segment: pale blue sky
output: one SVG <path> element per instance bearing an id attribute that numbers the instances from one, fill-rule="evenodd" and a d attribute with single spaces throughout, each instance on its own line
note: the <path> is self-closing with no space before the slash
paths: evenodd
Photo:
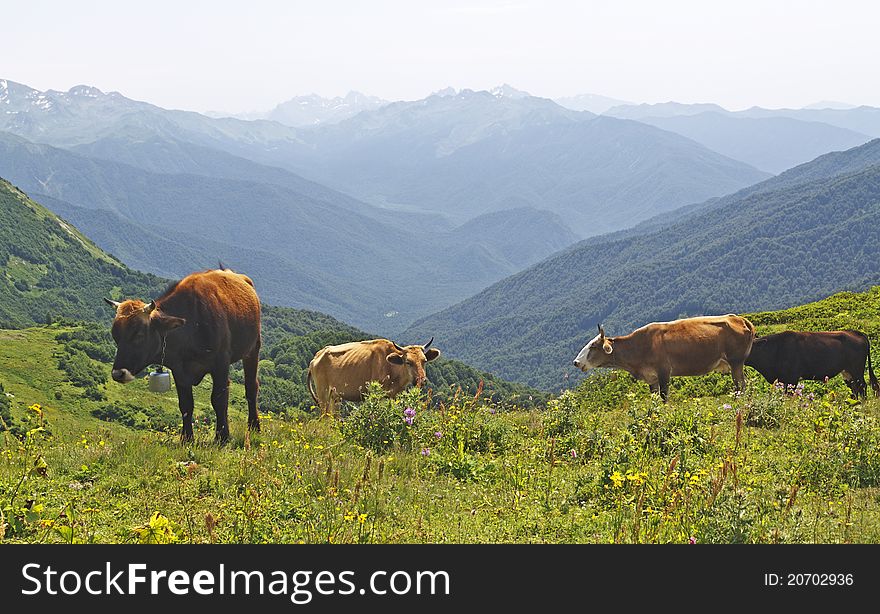
<path id="1" fill-rule="evenodd" d="M 729 108 L 799 106 L 825 99 L 880 106 L 880 45 L 877 38 L 880 4 L 863 0 L 743 0 L 729 1 L 653 0 L 593 2 L 510 0 L 459 0 L 424 2 L 396 0 L 225 1 L 157 0 L 141 3 L 99 0 L 56 1 L 38 0 L 0 0 L 4 30 L 0 43 L 0 76 L 43 89 L 64 89 L 83 83 L 170 108 L 235 111 L 266 109 L 297 94 L 341 95 L 352 89 L 390 99 L 417 99 L 448 85 L 482 90 L 504 82 L 548 98 L 591 92 L 633 101 L 717 102 Z"/>

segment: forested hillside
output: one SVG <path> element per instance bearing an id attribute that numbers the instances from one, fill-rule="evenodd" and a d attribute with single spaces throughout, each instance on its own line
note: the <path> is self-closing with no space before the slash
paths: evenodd
<path id="1" fill-rule="evenodd" d="M 103 316 L 107 309 L 101 297 L 119 299 L 124 296 L 145 296 L 158 294 L 167 282 L 155 276 L 133 271 L 102 251 L 75 228 L 32 200 L 8 182 L 0 178 L 0 328 L 22 327 L 57 319 L 93 319 Z"/>
<path id="2" fill-rule="evenodd" d="M 756 191 L 701 210 L 675 224 L 652 233 L 613 240 L 589 240 L 493 286 L 473 298 L 414 325 L 408 332 L 416 337 L 428 330 L 445 339 L 451 355 L 506 377 L 551 389 L 564 384 L 577 375 L 569 363 L 576 352 L 595 334 L 596 324 L 603 323 L 609 335 L 623 334 L 644 323 L 692 315 L 780 308 L 817 298 L 842 289 L 860 289 L 880 281 L 880 165 L 875 164 L 858 171 L 800 183 L 769 191 Z M 821 175 L 829 160 L 819 158 L 819 169 L 799 168 L 799 176 Z M 860 147 L 852 152 L 854 159 L 865 160 L 866 150 Z M 844 154 L 836 154 L 835 166 L 843 167 Z M 876 142 L 864 147 L 877 150 Z"/>

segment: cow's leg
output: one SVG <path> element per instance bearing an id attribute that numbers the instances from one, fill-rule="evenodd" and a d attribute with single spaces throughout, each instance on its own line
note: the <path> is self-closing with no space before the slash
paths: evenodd
<path id="1" fill-rule="evenodd" d="M 230 384 L 229 377 L 229 364 L 223 361 L 222 366 L 216 367 L 212 374 L 212 382 L 211 403 L 216 415 L 215 436 L 215 441 L 222 443 L 228 442 L 229 437 L 228 414 L 228 408 L 229 388 Z"/>
<path id="2" fill-rule="evenodd" d="M 867 385 L 864 379 L 861 380 L 854 378 L 850 380 L 846 380 L 846 383 L 850 389 L 852 397 L 858 399 L 867 397 Z"/>
<path id="3" fill-rule="evenodd" d="M 660 388 L 658 383 L 649 383 L 650 392 L 653 394 L 659 394 L 660 392 Z"/>
<path id="4" fill-rule="evenodd" d="M 332 417 L 336 415 L 338 406 L 341 396 L 335 387 L 330 387 L 328 390 L 327 402 L 326 407 L 326 411 L 322 413 L 322 416 L 328 416 Z"/>
<path id="5" fill-rule="evenodd" d="M 244 376 L 245 392 L 248 405 L 248 428 L 254 431 L 259 431 L 260 427 L 257 400 L 259 387 L 258 372 L 257 374 L 259 359 L 259 345 L 256 350 L 249 356 L 242 359 Z"/>
<path id="6" fill-rule="evenodd" d="M 730 363 L 730 370 L 734 385 L 735 392 L 742 392 L 745 390 L 745 386 L 744 365 L 739 363 Z"/>
<path id="7" fill-rule="evenodd" d="M 193 419 L 194 403 L 192 385 L 191 381 L 184 377 L 179 377 L 174 373 L 174 379 L 178 397 L 180 411 L 182 416 L 182 422 L 181 441 L 188 442 L 193 440 L 193 428 L 192 423 Z"/>
<path id="8" fill-rule="evenodd" d="M 668 396 L 670 381 L 670 373 L 660 372 L 658 375 L 658 383 L 661 400 L 665 403 L 668 402 Z"/>

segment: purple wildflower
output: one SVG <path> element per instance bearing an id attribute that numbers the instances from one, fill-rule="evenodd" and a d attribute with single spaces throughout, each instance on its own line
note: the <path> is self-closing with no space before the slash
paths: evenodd
<path id="1" fill-rule="evenodd" d="M 575 449 L 571 449 L 570 452 L 570 454 L 573 459 L 577 458 L 577 453 Z"/>
<path id="2" fill-rule="evenodd" d="M 430 449 L 428 448 L 423 448 L 421 451 L 421 455 L 426 456 L 430 455 Z"/>
<path id="3" fill-rule="evenodd" d="M 416 415 L 416 411 L 412 408 L 411 407 L 407 407 L 404 411 L 404 415 L 408 417 L 413 417 Z"/>
<path id="4" fill-rule="evenodd" d="M 434 436 L 438 439 L 442 438 L 443 435 L 442 432 L 438 431 L 434 433 Z"/>
<path id="5" fill-rule="evenodd" d="M 728 403 L 726 403 L 723 405 L 723 409 L 728 410 L 732 409 L 732 405 Z"/>
<path id="6" fill-rule="evenodd" d="M 690 538 L 689 536 L 688 543 L 691 544 L 696 544 L 697 542 L 696 538 L 692 536 Z"/>
<path id="7" fill-rule="evenodd" d="M 495 408 L 493 407 L 492 406 L 489 410 L 489 413 L 494 415 L 496 412 Z"/>

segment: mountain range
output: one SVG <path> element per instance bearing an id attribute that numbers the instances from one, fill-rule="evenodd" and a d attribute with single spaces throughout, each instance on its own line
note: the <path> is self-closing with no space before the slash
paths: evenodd
<path id="1" fill-rule="evenodd" d="M 880 135 L 880 112 L 870 107 L 765 110 L 756 107 L 745 111 L 731 112 L 716 104 L 685 104 L 671 102 L 656 104 L 622 105 L 609 109 L 605 115 L 638 121 L 676 133 L 700 143 L 713 150 L 768 172 L 777 174 L 830 151 L 845 150 L 862 144 Z"/>
<path id="2" fill-rule="evenodd" d="M 453 95 L 434 95 L 422 101 L 393 103 L 336 124 L 300 132 L 300 138 L 310 145 L 299 154 L 287 157 L 289 168 L 309 178 L 377 205 L 438 213 L 462 221 L 474 215 L 522 206 L 549 210 L 560 215 L 575 233 L 585 236 L 620 229 L 664 211 L 738 189 L 767 177 L 766 173 L 716 153 L 686 138 L 639 123 L 568 110 L 548 99 L 513 93 L 463 90 Z"/>
<path id="3" fill-rule="evenodd" d="M 321 310 L 364 328 L 390 334 L 420 318 L 465 298 L 586 236 L 626 227 L 664 211 L 724 194 L 766 178 L 767 174 L 716 153 L 688 139 L 648 125 L 572 111 L 505 85 L 488 92 L 446 91 L 420 101 L 386 104 L 337 123 L 295 129 L 270 120 L 217 119 L 190 112 L 169 110 L 85 86 L 43 92 L 4 79 L 0 82 L 0 173 L 82 226 L 86 233 L 131 266 L 170 277 L 215 264 L 218 259 L 261 278 L 268 298 L 280 304 Z"/>
<path id="4" fill-rule="evenodd" d="M 270 120 L 292 127 L 297 127 L 336 123 L 366 110 L 374 109 L 389 103 L 385 100 L 355 91 L 352 91 L 342 97 L 325 98 L 315 94 L 297 96 L 279 104 L 269 111 L 240 113 L 206 112 L 207 116 L 217 118 L 232 118 L 246 120 Z"/>

